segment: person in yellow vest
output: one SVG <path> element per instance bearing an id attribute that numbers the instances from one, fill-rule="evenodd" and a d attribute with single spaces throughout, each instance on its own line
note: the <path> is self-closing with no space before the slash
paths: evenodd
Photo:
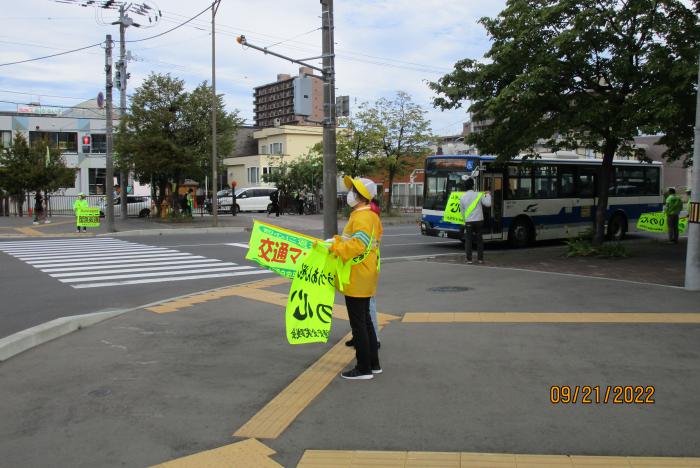
<path id="1" fill-rule="evenodd" d="M 353 210 L 341 236 L 335 236 L 328 250 L 345 262 L 352 261 L 349 284 L 344 285 L 344 292 L 355 347 L 357 363 L 355 367 L 341 373 L 341 378 L 366 380 L 373 378 L 374 374 L 383 373 L 379 362 L 377 336 L 370 315 L 370 300 L 376 293 L 379 274 L 378 263 L 379 259 L 378 254 L 379 243 L 383 230 L 379 216 L 371 209 L 370 202 L 377 194 L 376 184 L 368 178 L 352 178 L 345 176 L 344 183 L 349 190 L 347 197 L 348 204 Z"/>
<path id="2" fill-rule="evenodd" d="M 461 197 L 460 201 L 461 211 L 463 215 L 465 224 L 465 244 L 466 262 L 472 265 L 472 243 L 476 235 L 477 251 L 477 259 L 479 264 L 483 264 L 483 223 L 484 219 L 482 206 L 487 207 L 491 207 L 491 199 L 490 192 L 474 192 L 474 180 L 470 178 L 466 182 L 466 193 Z"/>
<path id="3" fill-rule="evenodd" d="M 86 195 L 82 192 L 81 192 L 78 199 L 76 199 L 73 205 L 74 212 L 76 217 L 76 229 L 79 234 L 80 230 L 80 226 L 78 226 L 78 212 L 89 207 L 88 202 L 86 199 Z M 86 227 L 83 227 L 83 232 L 86 232 Z"/>

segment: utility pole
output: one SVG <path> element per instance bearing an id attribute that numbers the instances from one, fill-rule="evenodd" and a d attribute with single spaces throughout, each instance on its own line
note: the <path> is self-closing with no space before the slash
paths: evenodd
<path id="1" fill-rule="evenodd" d="M 693 159 L 691 179 L 691 200 L 688 212 L 688 236 L 686 258 L 685 283 L 685 288 L 689 290 L 700 291 L 700 221 L 699 217 L 700 211 L 700 88 L 699 86 L 696 97 L 696 113 L 694 133 L 694 140 Z M 700 71 L 699 69 L 698 80 L 700 86 Z"/>
<path id="2" fill-rule="evenodd" d="M 128 78 L 126 60 L 125 31 L 128 26 L 132 25 L 139 27 L 130 17 L 126 16 L 125 6 L 123 2 L 119 7 L 120 20 L 111 24 L 119 24 L 120 34 L 120 59 L 118 64 L 119 74 L 119 78 L 118 87 L 120 91 L 120 123 L 126 112 L 126 90 Z M 121 219 L 125 221 L 128 217 L 127 200 L 128 174 L 128 169 L 123 165 L 123 159 L 120 168 L 120 191 Z"/>
<path id="3" fill-rule="evenodd" d="M 323 157 L 324 169 L 323 173 L 324 223 L 324 238 L 328 239 L 337 234 L 337 176 L 336 143 L 335 75 L 334 66 L 334 35 L 333 0 L 320 0 L 322 7 L 322 46 L 323 68 L 324 94 Z"/>
<path id="4" fill-rule="evenodd" d="M 106 199 L 105 214 L 107 222 L 107 228 L 108 232 L 115 232 L 114 215 L 114 199 L 113 192 L 114 188 L 113 179 L 114 175 L 113 162 L 113 131 L 112 82 L 112 38 L 110 34 L 106 35 L 105 60 L 106 84 L 106 179 L 105 183 Z M 122 206 L 122 212 L 126 208 Z"/>
<path id="5" fill-rule="evenodd" d="M 217 145 L 217 140 L 216 113 L 218 101 L 216 93 L 216 85 L 215 62 L 216 55 L 215 42 L 215 19 L 221 0 L 215 0 L 212 4 L 212 54 L 211 58 L 212 66 L 212 113 L 211 117 L 212 123 L 212 154 L 211 158 L 212 162 L 212 200 L 213 222 L 214 227 L 218 227 L 218 199 L 217 195 L 218 187 L 218 168 Z M 231 208 L 235 210 L 235 205 Z"/>

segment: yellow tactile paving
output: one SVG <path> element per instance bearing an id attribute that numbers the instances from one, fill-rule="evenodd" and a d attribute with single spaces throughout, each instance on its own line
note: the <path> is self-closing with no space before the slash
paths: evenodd
<path id="1" fill-rule="evenodd" d="M 423 467 L 468 468 L 533 468 L 537 467 L 550 468 L 611 467 L 646 468 L 654 466 L 663 467 L 700 467 L 700 458 L 644 457 L 577 456 L 557 455 L 534 455 L 486 453 L 448 452 L 346 451 L 306 450 L 296 468 L 341 467 L 345 468 L 364 467 Z"/>
<path id="2" fill-rule="evenodd" d="M 20 228 L 15 228 L 16 231 L 23 234 L 35 237 L 40 237 L 45 236 L 45 234 L 33 228 L 29 227 L 24 227 Z"/>
<path id="3" fill-rule="evenodd" d="M 283 467 L 269 458 L 275 451 L 255 439 L 249 439 L 244 441 L 187 456 L 154 466 L 164 468 L 213 468 L 217 467 L 238 468 L 248 468 L 253 467 L 270 468 Z"/>
<path id="4" fill-rule="evenodd" d="M 700 314 L 695 313 L 566 313 L 515 312 L 410 312 L 403 316 L 402 322 L 409 323 L 700 323 Z"/>
<path id="5" fill-rule="evenodd" d="M 354 357 L 354 350 L 343 343 L 351 336 L 349 334 L 344 337 L 325 354 L 305 371 L 238 430 L 232 435 L 240 437 L 271 439 L 278 437 L 293 421 L 311 401 L 313 401 L 332 380 L 337 377 L 339 372 L 349 364 Z"/>

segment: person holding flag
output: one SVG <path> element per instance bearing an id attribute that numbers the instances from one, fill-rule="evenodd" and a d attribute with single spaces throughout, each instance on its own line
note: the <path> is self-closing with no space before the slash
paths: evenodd
<path id="1" fill-rule="evenodd" d="M 463 213 L 465 228 L 465 243 L 466 263 L 472 264 L 472 243 L 475 235 L 477 244 L 477 258 L 479 264 L 483 264 L 483 221 L 484 219 L 482 206 L 487 207 L 491 207 L 491 197 L 489 191 L 483 192 L 474 192 L 474 178 L 469 178 L 466 182 L 466 193 L 461 197 L 460 202 L 461 212 Z"/>
<path id="2" fill-rule="evenodd" d="M 78 224 L 80 211 L 89 207 L 88 202 L 86 199 L 86 195 L 82 192 L 79 193 L 79 198 L 74 201 L 73 207 L 76 218 L 76 227 L 78 234 L 80 231 L 80 227 Z M 87 228 L 83 226 L 83 232 L 86 232 Z"/>
<path id="3" fill-rule="evenodd" d="M 349 190 L 347 197 L 348 204 L 353 210 L 341 236 L 335 235 L 329 248 L 330 252 L 344 262 L 350 262 L 349 283 L 345 284 L 342 290 L 345 297 L 357 360 L 356 367 L 341 373 L 341 378 L 365 380 L 372 379 L 375 374 L 383 373 L 379 362 L 377 336 L 370 315 L 370 300 L 376 293 L 379 274 L 379 243 L 383 230 L 379 216 L 371 209 L 370 202 L 377 196 L 377 188 L 375 183 L 369 179 L 344 177 L 344 184 Z"/>

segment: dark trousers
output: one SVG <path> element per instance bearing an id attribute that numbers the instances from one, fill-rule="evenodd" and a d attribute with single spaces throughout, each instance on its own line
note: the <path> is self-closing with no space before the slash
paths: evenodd
<path id="1" fill-rule="evenodd" d="M 362 373 L 367 374 L 371 373 L 372 367 L 379 367 L 377 337 L 371 319 L 369 311 L 370 298 L 362 298 L 345 296 L 347 310 L 352 331 L 357 363 L 356 368 Z"/>
<path id="2" fill-rule="evenodd" d="M 466 257 L 468 261 L 472 261 L 472 247 L 474 236 L 476 236 L 477 250 L 477 257 L 481 262 L 483 259 L 483 221 L 477 221 L 475 222 L 471 222 L 465 223 L 465 247 Z"/>
<path id="3" fill-rule="evenodd" d="M 669 240 L 672 242 L 677 243 L 679 238 L 679 229 L 678 225 L 679 221 L 679 215 L 667 215 L 667 221 Z"/>

